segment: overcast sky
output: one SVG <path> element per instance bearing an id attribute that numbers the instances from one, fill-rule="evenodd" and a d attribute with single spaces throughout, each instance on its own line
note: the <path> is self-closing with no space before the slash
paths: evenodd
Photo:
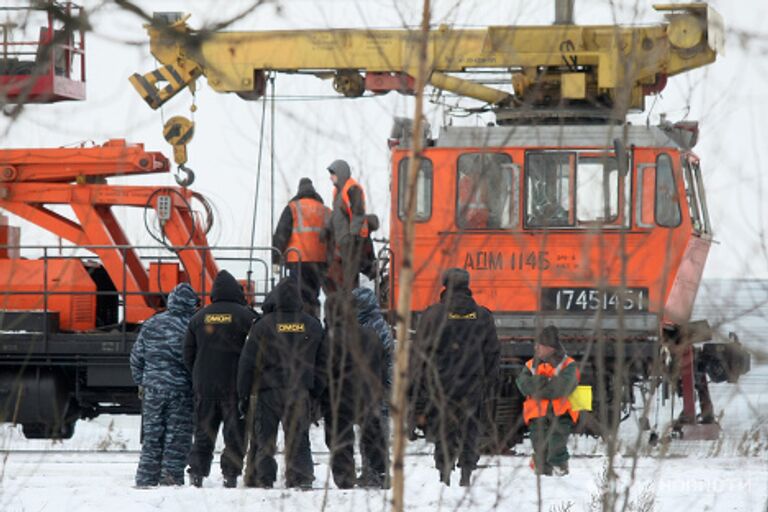
<path id="1" fill-rule="evenodd" d="M 764 28 L 768 7 L 764 0 L 718 1 L 709 2 L 723 15 L 728 30 L 726 54 L 706 68 L 672 79 L 653 107 L 651 123 L 663 112 L 673 121 L 685 118 L 701 122 L 701 139 L 695 150 L 701 158 L 716 241 L 705 272 L 705 277 L 768 277 L 767 225 L 768 219 L 765 121 L 768 117 L 768 31 Z M 336 158 L 346 158 L 367 188 L 370 206 L 383 219 L 388 216 L 389 153 L 386 142 L 394 116 L 412 116 L 412 100 L 393 93 L 381 97 L 350 100 L 337 99 L 329 81 L 282 75 L 276 81 L 277 106 L 275 122 L 276 218 L 302 175 L 313 179 L 320 194 L 330 200 L 331 185 L 324 167 Z M 126 80 L 134 72 L 144 73 L 157 67 L 146 46 L 147 37 L 140 19 L 109 4 L 86 2 L 95 32 L 87 34 L 88 101 L 26 108 L 21 118 L 8 129 L 8 119 L 0 118 L 3 147 L 57 146 L 90 139 L 99 143 L 111 137 L 146 143 L 147 148 L 172 154 L 162 137 L 161 113 L 148 108 Z M 189 148 L 190 164 L 198 176 L 193 188 L 210 198 L 218 212 L 210 243 L 237 245 L 248 244 L 258 156 L 261 102 L 246 102 L 234 95 L 215 94 L 202 79 L 197 97 L 196 134 Z M 261 7 L 234 26 L 245 31 L 284 28 L 399 27 L 418 24 L 422 0 L 325 0 L 321 1 L 283 0 L 278 11 L 274 4 Z M 555 0 L 521 1 L 445 0 L 434 2 L 434 22 L 466 26 L 545 24 L 552 22 Z M 651 9 L 651 1 L 576 1 L 577 24 L 657 22 L 663 18 Z M 190 26 L 197 27 L 226 19 L 251 3 L 242 1 L 176 1 L 157 0 L 136 2 L 148 11 L 182 11 L 191 13 Z M 256 243 L 267 246 L 270 237 L 269 146 L 266 142 Z M 192 97 L 184 91 L 163 110 L 163 118 L 188 113 Z M 443 119 L 442 111 L 431 104 L 427 107 L 435 136 Z M 131 220 L 127 233 L 135 239 L 143 239 L 143 224 Z M 22 241 L 29 244 L 43 239 L 25 225 Z M 146 183 L 173 184 L 171 176 L 152 176 Z M 313 96 L 311 102 L 289 96 Z M 738 37 L 741 33 L 756 34 L 757 38 Z M 647 113 L 634 121 L 645 123 Z M 456 123 L 483 122 L 470 119 Z"/>

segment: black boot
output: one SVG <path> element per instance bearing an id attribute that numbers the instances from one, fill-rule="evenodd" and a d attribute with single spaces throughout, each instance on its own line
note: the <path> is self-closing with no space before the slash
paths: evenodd
<path id="1" fill-rule="evenodd" d="M 301 490 L 312 490 L 313 486 L 312 480 L 306 479 L 298 479 L 290 482 L 286 482 L 286 488 L 293 488 Z"/>
<path id="2" fill-rule="evenodd" d="M 224 476 L 223 485 L 226 488 L 236 488 L 237 486 L 237 477 L 238 476 L 235 475 L 231 476 Z"/>
<path id="3" fill-rule="evenodd" d="M 369 468 L 363 469 L 363 471 L 357 481 L 357 485 L 362 488 L 367 488 L 371 489 L 376 488 L 383 488 L 384 482 L 384 475 L 376 473 L 373 469 Z"/>
<path id="4" fill-rule="evenodd" d="M 450 487 L 451 477 L 452 470 L 440 470 L 440 481 L 447 486 Z"/>
<path id="5" fill-rule="evenodd" d="M 470 487 L 472 469 L 466 468 L 462 468 L 461 471 L 461 476 L 460 483 L 459 485 L 463 487 Z"/>
<path id="6" fill-rule="evenodd" d="M 334 481 L 339 489 L 351 489 L 355 487 L 356 481 L 356 477 L 348 477 L 346 476 L 338 478 L 334 477 Z"/>
<path id="7" fill-rule="evenodd" d="M 250 478 L 252 479 L 245 479 L 244 482 L 245 487 L 254 488 L 270 489 L 274 487 L 272 482 L 267 482 L 256 479 Z"/>
<path id="8" fill-rule="evenodd" d="M 201 488 L 203 484 L 203 476 L 194 473 L 190 473 L 190 485 L 195 486 L 193 487 Z"/>

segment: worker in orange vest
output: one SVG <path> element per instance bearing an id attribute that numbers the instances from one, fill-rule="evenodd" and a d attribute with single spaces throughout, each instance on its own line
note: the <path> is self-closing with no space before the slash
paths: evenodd
<path id="1" fill-rule="evenodd" d="M 523 415 L 525 423 L 529 429 L 534 452 L 531 462 L 531 466 L 537 474 L 561 476 L 568 474 L 568 466 L 569 454 L 567 448 L 568 437 L 579 416 L 578 411 L 574 411 L 568 398 L 578 385 L 580 378 L 580 373 L 574 360 L 566 354 L 559 338 L 558 328 L 549 326 L 542 330 L 534 346 L 534 357 L 527 362 L 517 379 L 517 385 L 522 394 L 526 396 L 523 406 Z"/>
<path id="2" fill-rule="evenodd" d="M 361 257 L 365 242 L 369 234 L 369 228 L 366 213 L 365 194 L 361 185 L 351 177 L 350 165 L 345 160 L 336 160 L 327 167 L 331 180 L 334 185 L 334 197 L 329 224 L 330 238 L 334 245 L 331 258 L 332 279 L 337 290 L 344 290 L 350 292 L 359 285 L 359 277 Z"/>
<path id="3" fill-rule="evenodd" d="M 310 179 L 305 177 L 300 180 L 297 194 L 293 197 L 282 212 L 272 239 L 272 245 L 279 251 L 273 253 L 273 265 L 279 264 L 282 254 L 290 274 L 301 282 L 301 297 L 305 307 L 305 311 L 317 317 L 319 313 L 319 292 L 324 283 L 327 272 L 327 250 L 323 232 L 326 223 L 330 215 L 330 211 L 324 204 L 321 196 L 316 192 Z"/>

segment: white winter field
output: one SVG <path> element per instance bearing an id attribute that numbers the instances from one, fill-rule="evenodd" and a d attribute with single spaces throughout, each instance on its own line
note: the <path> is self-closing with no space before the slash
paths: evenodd
<path id="1" fill-rule="evenodd" d="M 296 491 L 283 488 L 283 459 L 278 455 L 280 478 L 275 489 L 223 489 L 218 467 L 218 450 L 212 470 L 202 489 L 186 487 L 139 490 L 132 487 L 138 456 L 139 417 L 107 416 L 78 423 L 74 438 L 65 442 L 26 441 L 19 428 L 5 425 L 0 430 L 0 512 L 103 512 L 255 510 L 305 511 L 322 510 L 366 512 L 390 509 L 390 491 L 337 490 L 331 481 L 321 427 L 313 427 L 312 435 L 316 480 L 312 491 Z M 762 362 L 753 361 L 753 370 L 736 384 L 711 385 L 715 406 L 723 431 L 719 441 L 673 441 L 653 448 L 647 445 L 647 433 L 641 433 L 639 453 L 634 450 L 638 438 L 635 415 L 622 424 L 620 453 L 612 460 L 617 477 L 613 487 L 620 497 L 616 510 L 621 510 L 626 496 L 627 510 L 638 512 L 661 511 L 767 511 L 768 505 L 768 368 L 763 348 Z M 498 510 L 582 512 L 602 510 L 600 499 L 602 476 L 608 461 L 605 445 L 591 438 L 572 437 L 571 475 L 560 478 L 545 477 L 537 479 L 527 466 L 531 450 L 527 440 L 514 455 L 482 457 L 471 488 L 459 488 L 457 471 L 450 489 L 440 484 L 432 462 L 431 447 L 419 442 L 410 445 L 406 463 L 406 508 L 413 511 Z M 754 349 L 766 344 L 768 333 L 768 283 L 757 281 L 710 281 L 700 296 L 698 314 L 722 324 L 722 333 L 737 329 L 743 342 Z M 662 432 L 672 416 L 670 402 L 651 414 L 651 421 Z M 676 414 L 682 404 L 675 403 Z M 731 297 L 722 303 L 725 293 Z"/>

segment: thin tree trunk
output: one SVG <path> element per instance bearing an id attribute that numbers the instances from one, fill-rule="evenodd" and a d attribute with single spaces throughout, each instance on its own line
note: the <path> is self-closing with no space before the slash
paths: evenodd
<path id="1" fill-rule="evenodd" d="M 407 401 L 409 354 L 410 348 L 409 333 L 411 326 L 411 289 L 414 275 L 412 266 L 416 186 L 422 148 L 423 116 L 423 91 L 427 77 L 427 56 L 430 15 L 430 0 L 424 0 L 423 5 L 419 50 L 415 83 L 415 103 L 413 127 L 406 193 L 406 212 L 402 260 L 399 283 L 397 314 L 397 347 L 392 401 L 393 405 L 392 412 L 394 426 L 393 471 L 393 485 L 392 512 L 400 512 L 404 511 L 404 461 L 406 442 Z"/>

